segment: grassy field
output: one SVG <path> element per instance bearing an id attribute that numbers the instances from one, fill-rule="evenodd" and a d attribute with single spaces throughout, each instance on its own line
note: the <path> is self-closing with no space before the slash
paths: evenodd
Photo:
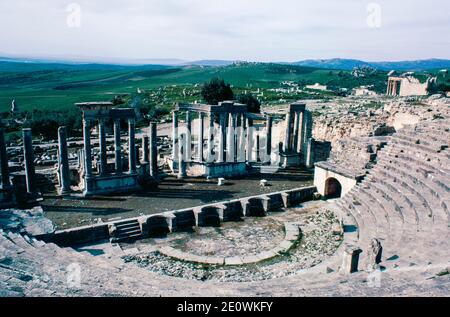
<path id="1" fill-rule="evenodd" d="M 8 63 L 0 63 L 0 112 L 6 112 L 10 110 L 11 100 L 15 99 L 21 111 L 32 111 L 36 109 L 44 111 L 69 111 L 75 102 L 90 101 L 107 101 L 120 94 L 136 94 L 138 89 L 143 90 L 160 99 L 154 103 L 164 103 L 168 104 L 180 101 L 190 101 L 200 99 L 199 92 L 199 86 L 213 77 L 219 77 L 232 84 L 235 91 L 276 88 L 283 87 L 283 82 L 287 81 L 303 84 L 319 83 L 344 87 L 350 89 L 361 84 L 384 83 L 386 78 L 384 73 L 379 73 L 372 78 L 363 80 L 354 78 L 347 71 L 334 71 L 305 67 L 274 64 L 239 64 L 222 67 L 210 67 L 192 66 L 180 67 L 146 66 L 141 67 L 105 65 L 75 65 Z M 280 99 L 280 95 L 274 96 L 274 100 Z M 270 93 L 266 92 L 266 99 L 270 97 Z"/>

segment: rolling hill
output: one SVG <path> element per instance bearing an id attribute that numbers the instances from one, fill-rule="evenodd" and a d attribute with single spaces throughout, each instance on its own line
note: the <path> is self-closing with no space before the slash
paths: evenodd
<path id="1" fill-rule="evenodd" d="M 343 59 L 335 58 L 337 59 L 315 60 L 305 60 L 292 63 L 294 65 L 322 68 L 327 69 L 332 69 L 351 70 L 356 67 L 372 67 L 381 70 L 415 71 L 420 71 L 442 69 L 446 69 L 450 68 L 450 60 L 440 59 L 433 59 L 409 61 L 383 62 L 369 62 L 352 59 Z"/>

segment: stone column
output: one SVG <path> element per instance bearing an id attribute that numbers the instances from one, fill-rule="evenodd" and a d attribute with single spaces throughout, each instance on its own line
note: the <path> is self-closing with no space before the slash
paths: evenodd
<path id="1" fill-rule="evenodd" d="M 100 157 L 100 164 L 101 170 L 100 168 L 100 173 L 103 177 L 107 172 L 107 152 L 106 137 L 106 133 L 105 122 L 102 118 L 99 121 L 99 137 Z"/>
<path id="2" fill-rule="evenodd" d="M 60 194 L 65 194 L 70 192 L 70 183 L 71 185 L 70 176 L 70 170 L 68 156 L 67 140 L 67 136 L 66 127 L 59 127 L 58 132 L 58 143 L 59 147 L 58 156 L 58 166 L 60 182 L 59 184 L 60 188 Z"/>
<path id="3" fill-rule="evenodd" d="M 183 151 L 184 146 L 179 146 L 178 149 L 179 150 L 178 157 L 178 179 L 183 179 L 185 176 L 186 178 L 186 164 L 184 161 L 184 155 Z M 180 144 L 185 144 L 184 142 L 185 134 L 180 134 L 179 136 Z"/>
<path id="4" fill-rule="evenodd" d="M 121 145 L 120 120 L 118 119 L 114 121 L 114 129 L 115 149 L 115 171 L 117 175 L 123 174 L 122 173 L 122 156 Z"/>
<path id="5" fill-rule="evenodd" d="M 91 137 L 90 132 L 91 124 L 90 120 L 83 119 L 83 131 L 84 153 L 84 167 L 86 179 L 86 183 L 88 183 L 88 179 L 92 178 L 92 160 L 91 141 Z"/>
<path id="6" fill-rule="evenodd" d="M 256 139 L 256 162 L 260 162 L 261 160 L 261 155 L 260 151 L 261 153 L 260 144 L 260 136 L 261 135 L 257 134 Z"/>
<path id="7" fill-rule="evenodd" d="M 0 157 L 1 179 L 1 185 L 0 189 L 9 189 L 11 186 L 9 171 L 8 160 L 4 135 L 4 131 L 1 127 L 0 130 Z"/>
<path id="8" fill-rule="evenodd" d="M 220 113 L 219 128 L 219 145 L 217 158 L 217 162 L 221 163 L 225 162 L 225 138 L 226 122 L 225 113 Z"/>
<path id="9" fill-rule="evenodd" d="M 314 139 L 309 137 L 307 147 L 306 162 L 306 166 L 307 168 L 311 168 L 314 167 Z"/>
<path id="10" fill-rule="evenodd" d="M 150 159 L 149 155 L 150 151 L 149 146 L 149 136 L 144 135 L 142 138 L 142 163 L 145 164 L 149 163 Z M 151 130 L 151 127 L 150 128 Z"/>
<path id="11" fill-rule="evenodd" d="M 229 113 L 228 118 L 227 142 L 227 162 L 235 162 L 235 114 Z"/>
<path id="12" fill-rule="evenodd" d="M 208 151 L 207 158 L 207 162 L 210 163 L 214 162 L 214 158 L 213 154 L 214 148 L 214 114 L 212 113 L 210 113 L 209 121 L 208 138 L 208 142 L 207 147 Z"/>
<path id="13" fill-rule="evenodd" d="M 24 155 L 25 165 L 26 181 L 27 191 L 30 195 L 36 192 L 35 183 L 35 175 L 34 158 L 34 154 L 32 142 L 32 133 L 31 129 L 23 129 L 23 137 Z"/>
<path id="14" fill-rule="evenodd" d="M 248 118 L 246 118 L 246 126 L 247 130 L 246 141 L 246 160 L 248 163 L 252 162 L 253 150 L 253 128 L 251 125 L 251 120 Z"/>
<path id="15" fill-rule="evenodd" d="M 296 111 L 294 114 L 294 119 L 293 138 L 293 151 L 297 153 L 298 151 L 298 141 L 300 136 L 299 135 L 300 131 L 299 130 L 300 117 L 300 113 Z"/>
<path id="16" fill-rule="evenodd" d="M 240 162 L 245 162 L 245 144 L 246 140 L 245 131 L 245 115 L 242 113 L 240 116 L 241 125 L 239 131 L 239 135 L 237 143 L 238 143 L 237 148 L 238 148 L 237 157 L 237 161 Z"/>
<path id="17" fill-rule="evenodd" d="M 290 151 L 291 149 L 290 144 L 291 146 L 291 113 L 289 110 L 286 116 L 286 127 L 285 138 L 283 146 L 283 151 L 286 153 Z"/>
<path id="18" fill-rule="evenodd" d="M 297 153 L 300 153 L 302 150 L 302 146 L 304 142 L 304 136 L 305 124 L 304 126 L 305 121 L 304 117 L 304 113 L 303 111 L 299 113 L 299 130 L 297 144 Z"/>
<path id="19" fill-rule="evenodd" d="M 203 147 L 204 129 L 204 114 L 201 112 L 199 112 L 199 116 L 198 119 L 199 123 L 198 132 L 198 160 L 199 162 L 203 162 Z"/>
<path id="20" fill-rule="evenodd" d="M 151 122 L 150 125 L 150 175 L 156 179 L 158 178 L 158 159 L 157 138 L 157 126 L 156 122 Z"/>
<path id="21" fill-rule="evenodd" d="M 302 149 L 304 161 L 306 162 L 307 151 L 308 149 L 308 142 L 310 137 L 311 139 L 312 125 L 312 121 L 311 114 L 310 112 L 305 110 L 303 114 L 303 128 L 302 137 L 303 141 L 301 149 Z"/>
<path id="22" fill-rule="evenodd" d="M 172 130 L 172 157 L 174 162 L 176 162 L 178 159 L 179 146 L 178 133 L 178 115 L 177 111 L 173 111 L 172 117 L 173 115 Z"/>
<path id="23" fill-rule="evenodd" d="M 265 162 L 270 163 L 271 161 L 271 156 L 272 136 L 272 117 L 268 115 L 267 114 L 266 121 L 266 145 L 265 143 L 266 149 L 266 155 Z"/>
<path id="24" fill-rule="evenodd" d="M 185 144 L 186 142 L 185 155 L 185 161 L 187 162 L 191 161 L 192 153 L 191 154 L 192 138 L 192 128 L 191 117 L 191 113 L 192 112 L 188 111 L 186 113 L 186 131 L 187 129 Z"/>
<path id="25" fill-rule="evenodd" d="M 135 134 L 135 120 L 133 119 L 129 119 L 128 121 L 129 135 L 129 173 L 136 173 L 136 155 Z"/>

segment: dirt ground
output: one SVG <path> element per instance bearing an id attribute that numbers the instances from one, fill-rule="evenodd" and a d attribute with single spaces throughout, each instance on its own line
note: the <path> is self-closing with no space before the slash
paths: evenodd
<path id="1" fill-rule="evenodd" d="M 259 174 L 252 174 L 242 178 L 228 179 L 226 185 L 219 187 L 216 179 L 209 181 L 204 179 L 188 178 L 180 181 L 171 176 L 162 180 L 157 191 L 142 191 L 138 193 L 126 195 L 98 196 L 91 198 L 67 197 L 62 199 L 52 195 L 46 195 L 42 204 L 46 217 L 52 220 L 57 229 L 64 229 L 92 224 L 101 221 L 105 222 L 112 219 L 127 218 L 192 207 L 222 201 L 313 185 L 313 173 L 309 171 L 299 171 L 295 175 Z M 260 186 L 260 179 L 267 179 L 270 186 L 264 187 Z"/>

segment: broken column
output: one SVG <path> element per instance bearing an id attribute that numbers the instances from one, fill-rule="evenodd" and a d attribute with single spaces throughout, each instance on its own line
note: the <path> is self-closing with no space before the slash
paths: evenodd
<path id="1" fill-rule="evenodd" d="M 158 178 L 158 159 L 157 138 L 157 125 L 155 122 L 151 122 L 150 125 L 150 175 L 156 179 Z"/>
<path id="2" fill-rule="evenodd" d="M 106 131 L 105 122 L 102 118 L 99 121 L 99 138 L 100 158 L 100 173 L 102 176 L 106 175 L 107 171 L 107 154 L 106 135 Z"/>
<path id="3" fill-rule="evenodd" d="M 70 186 L 71 182 L 70 177 L 70 171 L 68 155 L 67 138 L 67 128 L 63 126 L 58 128 L 58 143 L 59 147 L 58 156 L 58 162 L 59 182 L 60 180 L 59 186 L 59 190 L 61 195 L 66 194 L 70 192 Z"/>
<path id="4" fill-rule="evenodd" d="M 23 143 L 24 149 L 25 171 L 26 179 L 27 193 L 32 194 L 36 193 L 35 183 L 35 179 L 34 154 L 32 142 L 32 133 L 31 129 L 27 128 L 28 129 L 23 129 Z"/>
<path id="5" fill-rule="evenodd" d="M 135 135 L 135 121 L 134 119 L 130 119 L 128 120 L 129 134 L 129 173 L 136 173 L 136 156 Z"/>
<path id="6" fill-rule="evenodd" d="M 114 123 L 114 130 L 115 150 L 115 171 L 117 175 L 123 174 L 122 173 L 122 160 L 121 143 L 120 122 L 120 120 L 115 120 Z"/>
<path id="7" fill-rule="evenodd" d="M 8 159 L 4 135 L 4 131 L 1 127 L 0 130 L 0 157 L 1 179 L 1 186 L 0 188 L 6 190 L 10 188 L 11 186 L 10 178 L 9 173 Z"/>
<path id="8" fill-rule="evenodd" d="M 372 272 L 378 269 L 379 267 L 379 263 L 381 263 L 382 251 L 382 247 L 380 241 L 375 238 L 371 240 L 368 252 L 367 266 L 367 270 L 368 272 Z"/>
<path id="9" fill-rule="evenodd" d="M 342 273 L 346 274 L 350 274 L 358 271 L 359 256 L 362 251 L 361 249 L 355 246 L 349 245 L 344 249 L 343 260 L 341 270 Z"/>

